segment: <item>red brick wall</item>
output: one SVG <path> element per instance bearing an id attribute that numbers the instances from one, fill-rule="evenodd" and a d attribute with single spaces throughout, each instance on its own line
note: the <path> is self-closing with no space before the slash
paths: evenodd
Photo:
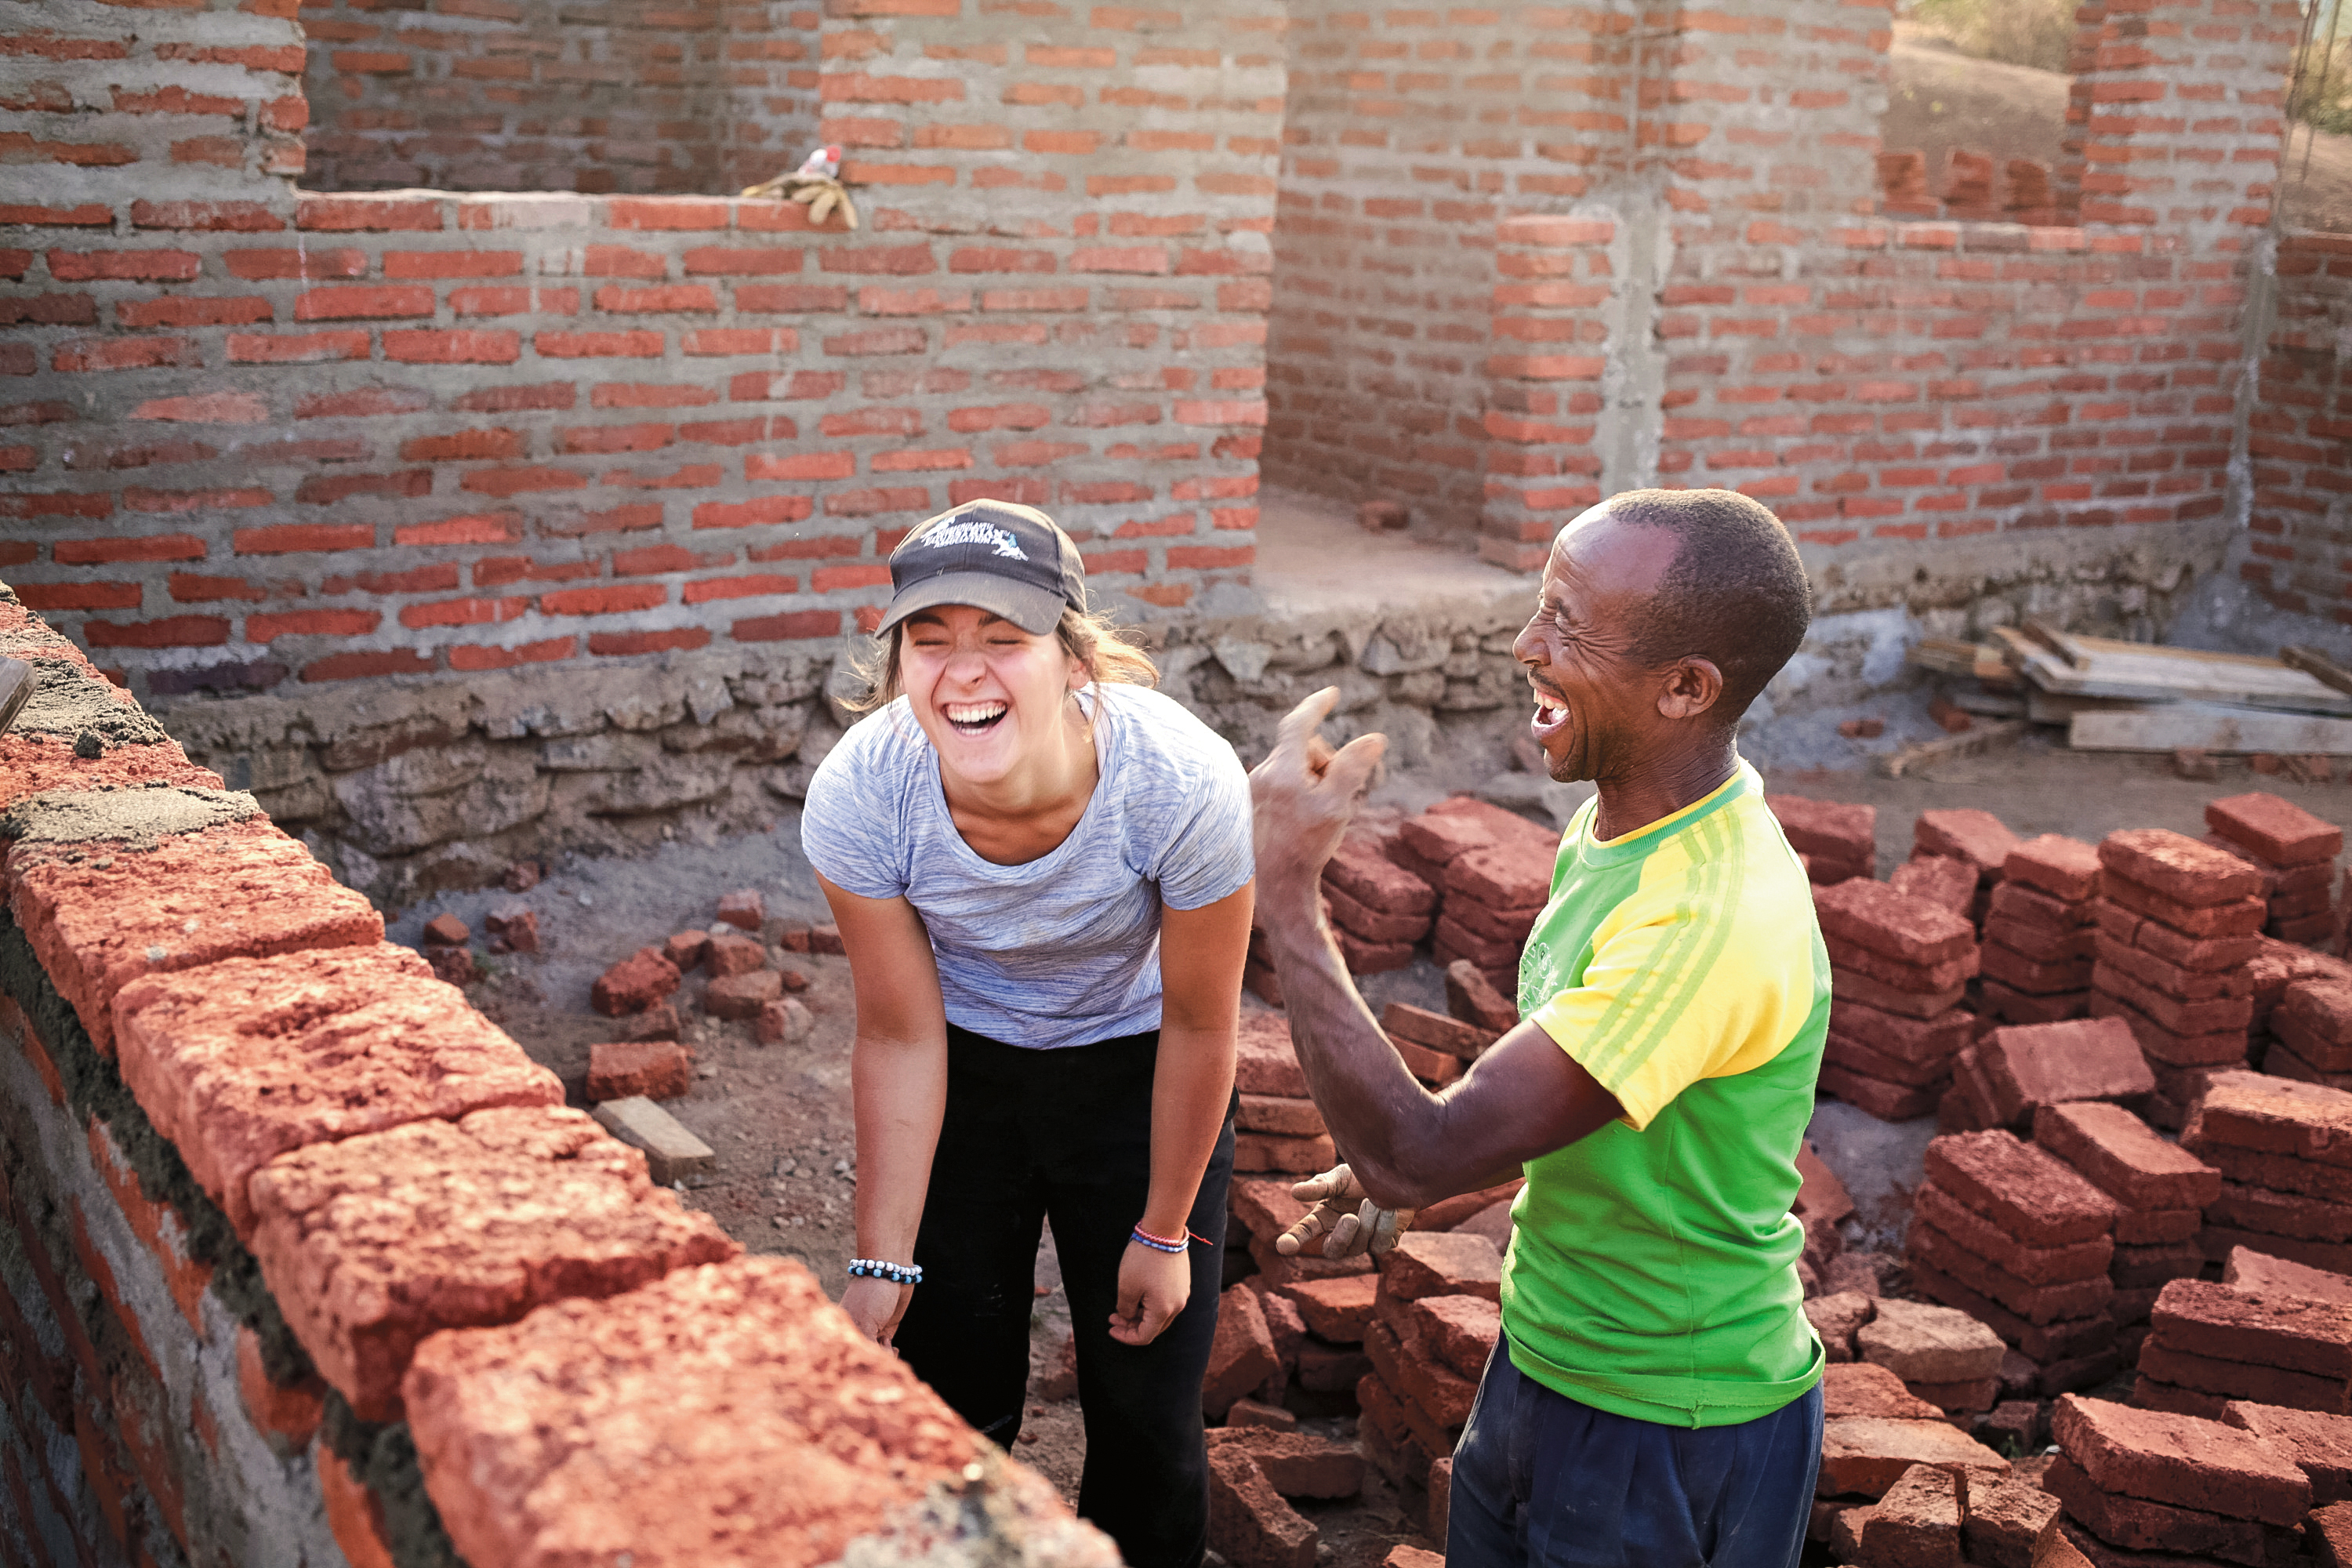
<path id="1" fill-rule="evenodd" d="M 735 0 L 620 1 L 591 5 L 562 0 L 434 0 L 430 6 L 390 8 L 369 0 L 309 0 L 300 12 L 310 47 L 305 81 L 311 110 L 306 186 L 325 191 L 418 187 L 471 191 L 574 190 L 593 193 L 730 192 L 797 163 L 814 139 L 819 14 L 815 7 Z"/>
<path id="2" fill-rule="evenodd" d="M 2346 333 L 2352 329 L 2352 235 L 2299 234 L 2283 237 L 2278 248 L 2276 321 L 2260 366 L 2259 402 L 2251 417 L 2252 507 L 2242 575 L 2270 603 L 2284 610 L 2324 616 L 2352 626 L 2352 520 L 2346 511 L 2352 487 L 2352 384 L 2347 377 Z"/>
<path id="3" fill-rule="evenodd" d="M 1181 275 L 1196 250 L 1180 237 L 1003 244 L 921 232 L 879 207 L 860 234 L 810 233 L 797 205 L 674 198 L 425 196 L 306 196 L 296 226 L 276 234 L 181 232 L 113 243 L 58 235 L 13 261 L 23 287 L 80 301 L 82 324 L 25 331 L 44 391 L 7 448 L 10 582 L 113 667 L 138 672 L 156 693 L 450 670 L 836 635 L 887 595 L 883 557 L 906 525 L 961 499 L 1001 494 L 1051 505 L 1084 542 L 1101 583 L 1170 603 L 1250 563 L 1255 427 L 1255 382 L 1262 300 L 1213 274 Z M 109 270 L 142 280 L 73 282 Z"/>

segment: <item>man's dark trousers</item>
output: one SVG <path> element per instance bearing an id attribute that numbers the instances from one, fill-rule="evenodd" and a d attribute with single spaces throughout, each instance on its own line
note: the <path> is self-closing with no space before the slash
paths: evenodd
<path id="1" fill-rule="evenodd" d="M 1603 1412 L 1569 1398 L 1522 1374 L 1511 1363 L 1507 1339 L 1498 1339 L 1453 1463 L 1446 1568 L 1795 1568 L 1804 1544 L 1822 1446 L 1823 1399 L 1819 1386 L 1775 1412 L 1739 1425 L 1698 1428 L 1670 1426 Z"/>

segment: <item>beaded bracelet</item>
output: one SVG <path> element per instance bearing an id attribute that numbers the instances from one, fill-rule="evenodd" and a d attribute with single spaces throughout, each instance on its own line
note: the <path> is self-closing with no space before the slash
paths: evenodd
<path id="1" fill-rule="evenodd" d="M 850 1276 L 884 1279 L 899 1285 L 912 1285 L 920 1283 L 923 1272 L 919 1265 L 901 1264 L 876 1259 L 854 1258 L 848 1262 L 846 1271 Z"/>
<path id="2" fill-rule="evenodd" d="M 1173 1238 L 1163 1238 L 1150 1234 L 1139 1225 L 1131 1232 L 1131 1240 L 1160 1252 L 1174 1255 L 1184 1254 L 1189 1250 L 1190 1241 L 1189 1232 Z"/>

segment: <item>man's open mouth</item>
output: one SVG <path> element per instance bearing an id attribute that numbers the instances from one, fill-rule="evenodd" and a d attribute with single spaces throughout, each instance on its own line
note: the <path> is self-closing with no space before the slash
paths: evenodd
<path id="1" fill-rule="evenodd" d="M 1007 703 L 996 702 L 946 704 L 941 710 L 950 725 L 961 734 L 971 736 L 984 734 L 1004 717 L 1009 710 Z"/>
<path id="2" fill-rule="evenodd" d="M 1529 727 L 1538 742 L 1565 731 L 1572 720 L 1565 700 L 1538 688 L 1534 690 L 1536 707 Z"/>

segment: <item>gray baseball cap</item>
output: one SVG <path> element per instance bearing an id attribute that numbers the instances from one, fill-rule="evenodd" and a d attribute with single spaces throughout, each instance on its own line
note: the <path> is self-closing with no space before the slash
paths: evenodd
<path id="1" fill-rule="evenodd" d="M 888 558 L 895 593 L 877 632 L 887 631 L 917 611 L 950 605 L 971 605 L 1003 618 L 1034 636 L 1053 632 L 1065 607 L 1086 609 L 1083 563 L 1074 542 L 1041 510 L 1016 503 L 983 499 L 963 504 L 916 525 Z"/>

